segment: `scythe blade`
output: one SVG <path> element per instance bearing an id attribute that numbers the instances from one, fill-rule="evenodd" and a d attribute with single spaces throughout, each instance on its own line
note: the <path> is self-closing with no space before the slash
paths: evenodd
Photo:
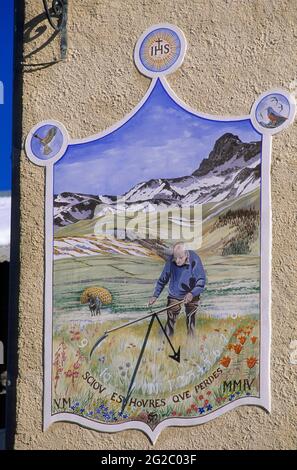
<path id="1" fill-rule="evenodd" d="M 91 350 L 89 358 L 90 356 L 90 359 L 92 355 L 95 350 L 99 345 L 102 341 L 103 341 L 108 337 L 108 333 L 106 331 L 95 343 Z"/>

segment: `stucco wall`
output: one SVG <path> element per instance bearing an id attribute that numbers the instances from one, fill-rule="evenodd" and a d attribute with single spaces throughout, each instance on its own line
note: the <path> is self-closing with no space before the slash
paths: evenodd
<path id="1" fill-rule="evenodd" d="M 149 79 L 141 76 L 133 64 L 133 50 L 136 40 L 145 29 L 154 23 L 167 22 L 175 24 L 183 30 L 188 42 L 188 50 L 183 66 L 169 78 L 169 83 L 181 99 L 199 111 L 223 115 L 237 115 L 248 114 L 252 103 L 261 92 L 277 86 L 289 89 L 291 83 L 297 79 L 297 5 L 295 0 L 187 0 L 182 2 L 177 0 L 142 0 L 86 0 L 70 2 L 68 28 L 69 47 L 67 60 L 46 67 L 34 65 L 47 63 L 59 58 L 59 42 L 57 37 L 42 48 L 53 32 L 46 20 L 36 20 L 36 25 L 29 35 L 28 28 L 42 12 L 42 3 L 38 0 L 26 0 L 25 5 L 25 32 L 23 78 L 23 141 L 32 126 L 43 119 L 52 118 L 63 122 L 73 138 L 84 137 L 103 130 L 120 119 L 136 105 L 149 86 Z M 272 299 L 272 354 L 271 359 L 272 411 L 270 415 L 257 407 L 240 407 L 204 425 L 186 428 L 170 428 L 162 432 L 155 446 L 156 449 L 296 449 L 297 435 L 296 391 L 297 367 L 289 363 L 289 342 L 297 338 L 296 299 L 296 184 L 295 180 L 297 136 L 295 124 L 274 138 L 271 174 L 272 180 L 273 236 Z M 17 381 L 17 422 L 15 440 L 15 449 L 147 449 L 152 447 L 145 435 L 138 431 L 130 431 L 111 434 L 95 432 L 74 424 L 60 423 L 52 425 L 46 432 L 42 432 L 43 361 L 44 203 L 44 170 L 31 164 L 22 151 L 21 160 L 21 250 L 18 347 L 19 357 L 19 373 Z"/>

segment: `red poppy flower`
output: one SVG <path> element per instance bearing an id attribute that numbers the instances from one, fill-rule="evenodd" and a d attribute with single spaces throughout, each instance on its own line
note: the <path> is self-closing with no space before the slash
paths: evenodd
<path id="1" fill-rule="evenodd" d="M 234 350 L 236 354 L 240 354 L 240 353 L 242 349 L 242 345 L 238 344 L 237 343 L 234 347 Z"/>
<path id="2" fill-rule="evenodd" d="M 247 358 L 247 365 L 250 369 L 254 367 L 258 361 L 255 357 L 249 357 L 251 358 Z"/>
<path id="3" fill-rule="evenodd" d="M 245 343 L 246 339 L 246 337 L 245 336 L 241 336 L 240 335 L 239 340 L 242 345 Z"/>
<path id="4" fill-rule="evenodd" d="M 220 364 L 225 367 L 227 368 L 229 365 L 231 361 L 231 358 L 229 356 L 225 356 L 220 360 Z"/>

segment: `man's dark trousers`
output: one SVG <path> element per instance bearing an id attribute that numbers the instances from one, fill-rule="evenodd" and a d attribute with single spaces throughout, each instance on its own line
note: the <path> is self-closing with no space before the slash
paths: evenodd
<path id="1" fill-rule="evenodd" d="M 186 316 L 187 332 L 189 336 L 193 336 L 195 333 L 195 317 L 200 297 L 200 295 L 193 297 L 192 301 L 186 304 L 185 305 Z M 165 326 L 166 333 L 170 336 L 173 336 L 176 321 L 181 309 L 182 304 L 172 307 L 167 310 L 167 322 Z M 168 296 L 167 299 L 167 306 L 170 306 L 175 303 L 180 302 L 180 299 L 176 299 L 172 297 Z"/>

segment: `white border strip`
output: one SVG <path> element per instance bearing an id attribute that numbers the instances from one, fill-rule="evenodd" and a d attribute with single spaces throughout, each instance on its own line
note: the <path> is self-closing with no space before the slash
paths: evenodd
<path id="1" fill-rule="evenodd" d="M 272 231 L 271 227 L 272 223 L 271 194 L 270 169 L 271 165 L 272 138 L 270 135 L 263 135 L 262 142 L 261 175 L 261 222 L 260 226 L 261 234 L 260 254 L 261 270 L 261 283 L 260 287 L 261 299 L 261 313 L 261 333 L 260 356 L 259 367 L 260 365 L 260 396 L 262 396 L 265 403 L 265 408 L 270 412 L 271 408 L 270 373 L 270 358 L 271 336 L 271 263 L 272 241 Z"/>
<path id="2" fill-rule="evenodd" d="M 45 290 L 44 303 L 45 309 L 44 332 L 44 388 L 45 392 L 44 397 L 44 431 L 52 421 L 51 408 L 52 410 L 52 348 L 53 334 L 52 311 L 52 305 L 53 287 L 52 283 L 53 265 L 53 242 L 54 238 L 53 227 L 53 165 L 48 165 L 46 169 L 46 195 L 45 218 L 45 282 L 44 286 Z"/>

